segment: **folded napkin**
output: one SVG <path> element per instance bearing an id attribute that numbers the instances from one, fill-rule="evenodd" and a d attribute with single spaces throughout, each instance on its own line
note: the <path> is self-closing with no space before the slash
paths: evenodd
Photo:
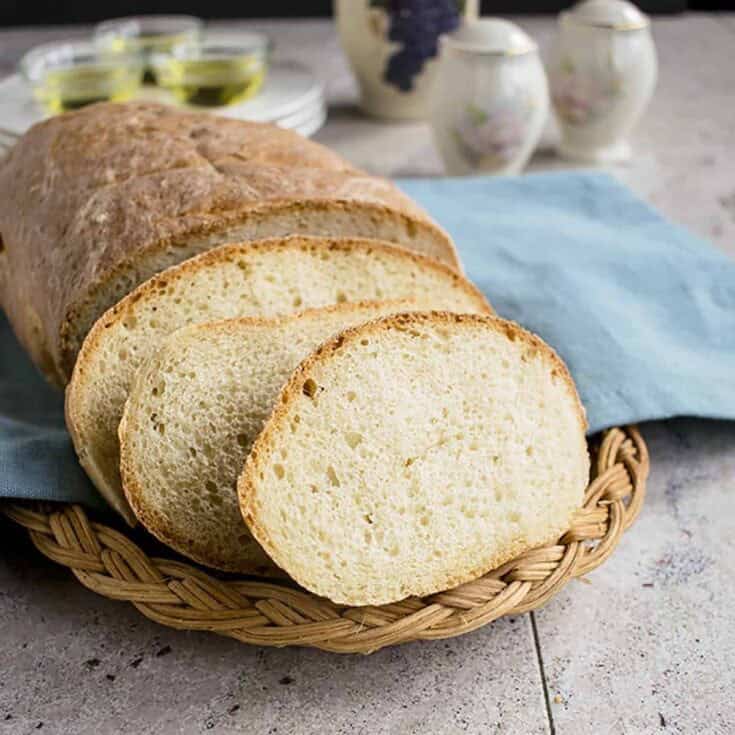
<path id="1" fill-rule="evenodd" d="M 615 425 L 683 415 L 735 419 L 735 262 L 684 230 L 669 223 L 606 174 L 556 173 L 520 177 L 404 180 L 398 184 L 424 206 L 455 238 L 468 274 L 487 295 L 499 314 L 537 332 L 563 356 L 575 379 L 587 411 L 591 432 Z M 16 343 L 4 318 L 0 318 L 0 496 L 91 502 L 101 502 L 78 465 L 64 427 L 62 396 L 44 384 Z"/>

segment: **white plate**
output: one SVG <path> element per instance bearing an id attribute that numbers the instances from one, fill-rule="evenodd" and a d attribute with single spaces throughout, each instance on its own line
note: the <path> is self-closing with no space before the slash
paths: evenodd
<path id="1" fill-rule="evenodd" d="M 216 113 L 224 116 L 263 122 L 274 122 L 316 104 L 324 105 L 324 85 L 320 82 L 304 67 L 295 63 L 282 63 L 272 65 L 268 72 L 262 91 L 252 99 L 239 104 L 217 109 Z M 201 107 L 193 109 L 201 110 Z"/>
<path id="2" fill-rule="evenodd" d="M 278 119 L 274 122 L 282 127 L 291 128 L 298 127 L 303 121 L 314 118 L 325 111 L 325 105 L 323 100 L 319 100 L 315 103 L 313 103 L 287 116 Z"/>
<path id="3" fill-rule="evenodd" d="M 316 133 L 324 124 L 327 118 L 327 111 L 325 107 L 322 107 L 313 117 L 306 120 L 291 128 L 291 129 L 305 137 L 310 137 Z"/>
<path id="4" fill-rule="evenodd" d="M 323 85 L 306 68 L 294 63 L 279 63 L 271 65 L 262 91 L 252 99 L 239 104 L 215 109 L 189 106 L 184 108 L 200 111 L 206 110 L 215 114 L 238 119 L 274 123 L 297 130 L 311 129 L 317 120 L 322 119 L 316 129 L 323 124 L 326 113 Z M 0 82 L 0 127 L 21 135 L 32 125 L 46 116 L 33 98 L 29 87 L 19 75 L 13 75 Z M 141 87 L 140 99 L 171 103 L 173 98 L 168 92 L 156 87 Z"/>

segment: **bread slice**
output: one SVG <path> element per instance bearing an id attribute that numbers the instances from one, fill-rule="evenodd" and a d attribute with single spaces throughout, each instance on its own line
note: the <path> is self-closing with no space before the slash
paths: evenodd
<path id="1" fill-rule="evenodd" d="M 117 430 L 132 379 L 136 371 L 166 335 L 186 325 L 241 316 L 269 316 L 342 302 L 415 297 L 421 301 L 419 308 L 441 308 L 453 311 L 486 313 L 491 309 L 480 292 L 453 269 L 399 247 L 366 240 L 329 240 L 317 238 L 296 237 L 220 247 L 169 269 L 146 282 L 106 313 L 95 325 L 85 341 L 67 390 L 66 405 L 67 424 L 82 465 L 105 498 L 131 522 L 135 521 L 124 499 L 120 481 Z"/>
<path id="2" fill-rule="evenodd" d="M 272 319 L 244 318 L 186 327 L 168 337 L 136 375 L 119 429 L 122 479 L 126 497 L 140 522 L 160 540 L 198 562 L 227 571 L 258 574 L 273 573 L 273 563 L 251 537 L 239 511 L 236 484 L 249 449 L 272 410 L 280 390 L 298 364 L 328 338 L 347 327 L 416 307 L 411 300 L 336 305 Z"/>
<path id="3" fill-rule="evenodd" d="M 569 526 L 573 512 L 581 505 L 589 473 L 584 413 L 571 378 L 559 357 L 540 339 L 509 322 L 489 317 L 436 313 L 393 316 L 348 330 L 329 341 L 301 364 L 282 391 L 272 415 L 254 445 L 238 483 L 241 511 L 252 534 L 272 559 L 302 586 L 341 605 L 388 604 L 413 595 L 428 595 L 472 580 L 528 549 L 557 539 Z"/>

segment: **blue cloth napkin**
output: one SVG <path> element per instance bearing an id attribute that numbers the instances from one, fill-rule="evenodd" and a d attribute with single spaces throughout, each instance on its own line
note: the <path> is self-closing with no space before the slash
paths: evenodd
<path id="1" fill-rule="evenodd" d="M 614 425 L 683 415 L 735 419 L 735 262 L 684 230 L 669 223 L 606 174 L 555 173 L 520 177 L 404 180 L 398 184 L 424 206 L 455 238 L 468 274 L 487 295 L 499 314 L 522 323 L 554 346 L 570 367 L 587 410 L 591 433 Z M 62 397 L 40 379 L 15 341 L 5 319 L 0 320 L 0 496 L 94 502 L 97 497 L 77 463 L 63 423 Z"/>

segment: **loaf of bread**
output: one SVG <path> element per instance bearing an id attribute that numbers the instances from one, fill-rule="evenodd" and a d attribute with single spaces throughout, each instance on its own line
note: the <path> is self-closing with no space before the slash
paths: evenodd
<path id="1" fill-rule="evenodd" d="M 419 300 L 421 308 L 438 308 L 452 311 L 488 313 L 491 307 L 479 291 L 450 267 L 399 247 L 366 240 L 332 240 L 297 236 L 245 244 L 222 246 L 173 267 L 146 282 L 101 317 L 84 342 L 66 396 L 67 425 L 82 465 L 105 498 L 130 521 L 134 520 L 123 496 L 119 473 L 119 449 L 117 430 L 133 375 L 164 337 L 185 325 L 241 316 L 272 316 L 335 303 L 413 297 Z"/>
<path id="2" fill-rule="evenodd" d="M 331 339 L 298 367 L 276 401 L 276 407 L 254 445 L 238 483 L 241 510 L 250 531 L 274 562 L 305 588 L 343 605 L 387 604 L 414 595 L 426 596 L 473 579 L 533 547 L 554 541 L 569 527 L 573 513 L 582 503 L 589 472 L 584 413 L 571 378 L 561 360 L 541 340 L 509 322 L 490 317 L 434 313 L 392 316 L 346 331 Z"/>
<path id="3" fill-rule="evenodd" d="M 326 148 L 278 127 L 180 111 L 151 103 L 106 104 L 92 106 L 44 121 L 28 131 L 0 164 L 0 302 L 20 340 L 46 375 L 57 384 L 66 384 L 83 339 L 98 317 L 135 287 L 155 273 L 218 244 L 292 234 L 371 237 L 400 244 L 458 267 L 457 255 L 449 238 L 422 210 L 388 181 L 366 175 Z"/>
<path id="4" fill-rule="evenodd" d="M 391 302 L 361 302 L 308 310 L 296 315 L 268 319 L 246 318 L 186 327 L 167 338 L 136 375 L 119 429 L 122 480 L 128 502 L 143 525 L 160 540 L 196 561 L 226 571 L 272 575 L 274 565 L 250 535 L 239 511 L 236 484 L 248 451 L 272 409 L 281 389 L 300 362 L 331 336 L 349 327 L 389 314 L 416 308 L 415 302 L 406 300 Z M 305 463 L 311 460 L 306 452 L 300 459 Z"/>

